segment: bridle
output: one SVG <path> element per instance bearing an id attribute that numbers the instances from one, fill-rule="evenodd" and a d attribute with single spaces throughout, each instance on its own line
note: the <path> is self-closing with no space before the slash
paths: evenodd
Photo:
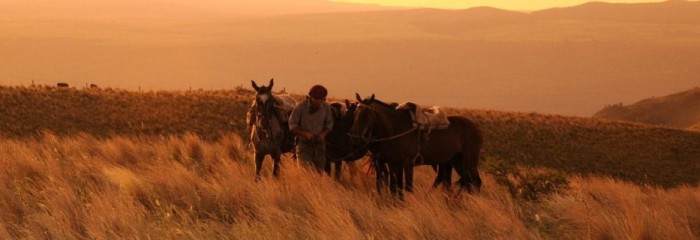
<path id="1" fill-rule="evenodd" d="M 369 123 L 365 124 L 364 128 L 359 132 L 359 135 L 355 134 L 351 130 L 348 134 L 351 139 L 359 139 L 367 144 L 372 142 L 372 135 L 374 128 L 374 121 Z M 364 109 L 368 109 L 372 114 L 376 114 L 372 106 L 368 104 L 365 104 L 360 102 L 357 107 L 354 118 L 355 118 L 353 125 L 350 130 L 357 128 L 358 123 L 358 119 L 362 111 L 368 111 Z M 356 132 L 358 131 L 353 131 Z"/>
<path id="2" fill-rule="evenodd" d="M 274 143 L 274 134 L 272 134 L 272 126 L 270 123 L 272 117 L 277 117 L 274 111 L 274 99 L 270 93 L 264 93 L 266 94 L 256 96 L 257 106 L 256 112 L 256 116 L 257 120 L 255 124 L 257 129 L 267 138 L 272 140 Z M 266 99 L 259 99 L 261 98 L 268 98 Z"/>
<path id="3" fill-rule="evenodd" d="M 350 138 L 358 138 L 365 142 L 364 147 L 368 146 L 371 143 L 375 143 L 380 142 L 389 141 L 400 138 L 413 132 L 419 129 L 417 124 L 415 124 L 409 129 L 400 133 L 388 137 L 382 138 L 373 138 L 372 133 L 376 124 L 377 123 L 371 122 L 371 124 L 367 124 L 359 136 L 350 134 Z M 421 163 L 423 162 L 423 158 L 420 151 L 422 147 L 421 146 L 420 139 L 418 142 L 418 150 L 413 158 L 413 163 L 417 163 L 419 158 Z M 375 109 L 371 105 L 360 103 L 363 108 L 367 108 L 373 114 L 377 114 Z M 362 109 L 358 108 L 357 116 L 359 116 L 359 111 Z M 356 118 L 354 124 L 357 124 L 357 117 Z"/>

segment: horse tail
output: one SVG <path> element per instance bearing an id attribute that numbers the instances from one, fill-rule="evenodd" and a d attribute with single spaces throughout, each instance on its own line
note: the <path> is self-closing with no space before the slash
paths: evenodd
<path id="1" fill-rule="evenodd" d="M 481 149 L 483 142 L 483 134 L 476 123 L 465 117 L 460 116 L 456 117 L 450 117 L 451 124 L 456 124 L 457 129 L 461 142 L 463 143 L 460 156 L 452 163 L 460 175 L 461 179 L 459 181 L 461 186 L 467 188 L 470 192 L 479 191 L 482 181 L 479 174 L 478 167 Z"/>
<path id="2" fill-rule="evenodd" d="M 482 132 L 478 125 L 473 121 L 465 117 L 466 128 L 467 126 L 465 139 L 468 144 L 465 154 L 466 154 L 465 158 L 468 168 L 469 174 L 468 179 L 470 184 L 466 187 L 471 191 L 479 191 L 481 187 L 482 181 L 479 175 L 478 167 L 481 153 L 482 146 L 484 141 Z"/>

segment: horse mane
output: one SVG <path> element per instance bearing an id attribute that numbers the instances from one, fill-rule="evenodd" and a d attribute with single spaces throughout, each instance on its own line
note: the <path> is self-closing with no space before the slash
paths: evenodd
<path id="1" fill-rule="evenodd" d="M 395 107 L 399 104 L 393 103 L 387 103 L 383 101 L 376 99 L 375 99 L 371 102 L 373 103 L 377 103 L 385 107 L 390 109 L 394 109 L 395 111 Z"/>

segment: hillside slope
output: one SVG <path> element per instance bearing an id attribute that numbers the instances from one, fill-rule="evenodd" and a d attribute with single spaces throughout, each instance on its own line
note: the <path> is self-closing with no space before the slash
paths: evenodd
<path id="1" fill-rule="evenodd" d="M 51 87 L 0 87 L 0 137 L 14 137 L 35 136 L 45 130 L 61 135 L 72 135 L 83 133 L 105 137 L 111 135 L 181 135 L 187 133 L 193 133 L 208 139 L 216 139 L 222 134 L 233 132 L 242 132 L 245 127 L 245 113 L 250 105 L 247 92 L 242 89 L 240 94 L 235 91 L 159 91 L 137 92 L 109 89 L 101 89 L 79 90 L 74 88 L 62 89 Z"/>
<path id="2" fill-rule="evenodd" d="M 593 115 L 594 118 L 602 118 L 627 121 L 644 123 L 648 124 L 663 125 L 680 128 L 697 128 L 700 124 L 700 87 L 662 97 L 656 97 L 645 99 L 629 105 L 618 104 L 609 106 L 605 108 Z"/>
<path id="3" fill-rule="evenodd" d="M 499 159 L 527 167 L 544 167 L 558 169 L 574 174 L 588 174 L 610 176 L 620 179 L 669 187 L 687 184 L 696 185 L 700 179 L 700 147 L 700 133 L 675 129 L 586 118 L 577 118 L 538 114 L 450 109 L 451 114 L 463 115 L 475 120 L 481 127 L 485 135 L 484 158 Z M 180 135 L 189 132 L 211 139 L 234 132 L 245 135 L 244 117 L 253 92 L 243 89 L 226 91 L 150 92 L 136 92 L 117 90 L 58 90 L 47 87 L 0 87 L 0 136 L 14 138 L 34 137 L 43 130 L 48 130 L 60 135 L 74 135 L 84 133 L 98 136 L 119 135 Z"/>

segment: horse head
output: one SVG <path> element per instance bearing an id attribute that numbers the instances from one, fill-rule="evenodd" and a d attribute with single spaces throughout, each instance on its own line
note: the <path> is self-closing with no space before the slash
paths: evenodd
<path id="1" fill-rule="evenodd" d="M 270 129 L 270 118 L 275 116 L 275 112 L 274 106 L 276 101 L 272 93 L 272 88 L 274 84 L 274 79 L 270 79 L 268 86 L 263 85 L 258 87 L 257 83 L 253 80 L 251 80 L 252 86 L 256 92 L 255 99 L 255 104 L 257 119 L 257 124 L 266 129 Z"/>
<path id="2" fill-rule="evenodd" d="M 330 104 L 334 123 L 333 128 L 326 138 L 326 143 L 328 155 L 334 160 L 338 161 L 343 160 L 350 161 L 359 159 L 367 152 L 367 148 L 353 148 L 350 143 L 351 139 L 349 133 L 354 121 L 354 114 L 357 108 L 358 104 L 345 100 L 345 103 L 335 102 Z"/>
<path id="3" fill-rule="evenodd" d="M 280 139 L 273 139 L 275 134 L 279 135 L 279 133 L 276 134 L 275 131 L 280 130 L 273 126 L 274 122 L 280 122 L 278 118 L 276 121 L 277 114 L 275 112 L 276 99 L 272 94 L 272 88 L 274 84 L 274 79 L 270 79 L 270 82 L 267 86 L 263 85 L 259 86 L 254 80 L 250 80 L 255 92 L 255 100 L 253 104 L 255 117 L 255 131 L 259 140 L 266 139 L 276 141 Z"/>
<path id="4" fill-rule="evenodd" d="M 374 109 L 372 105 L 375 100 L 374 94 L 368 98 L 362 99 L 359 94 L 356 93 L 356 98 L 358 102 L 354 111 L 353 118 L 353 122 L 352 126 L 349 131 L 349 134 L 351 138 L 350 144 L 354 147 L 357 147 L 368 144 L 372 140 L 373 129 L 378 120 L 377 114 Z"/>

